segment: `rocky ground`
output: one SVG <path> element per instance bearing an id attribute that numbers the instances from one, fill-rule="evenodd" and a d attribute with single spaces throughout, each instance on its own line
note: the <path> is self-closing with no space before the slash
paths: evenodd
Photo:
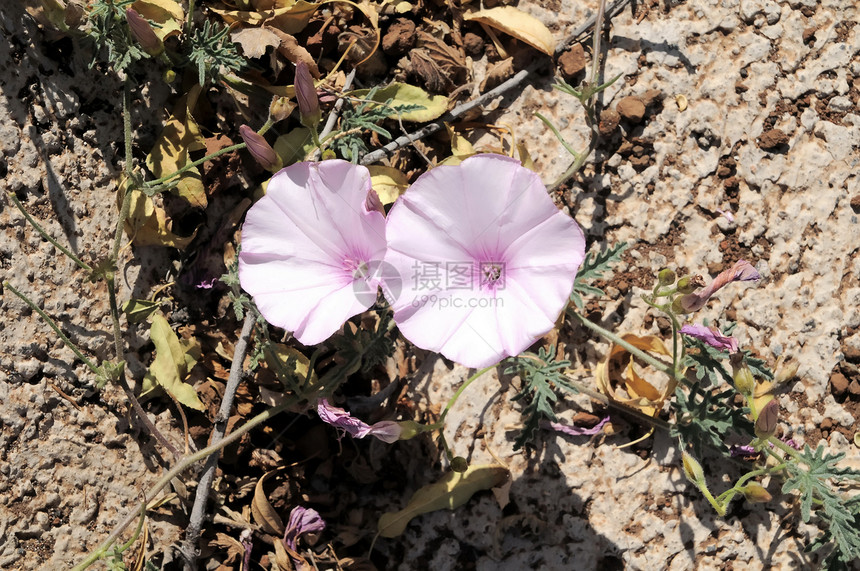
<path id="1" fill-rule="evenodd" d="M 860 168 L 860 10 L 853 0 L 689 0 L 685 2 L 638 2 L 613 18 L 603 74 L 622 77 L 602 95 L 601 142 L 583 174 L 554 195 L 582 226 L 594 248 L 626 240 L 631 248 L 606 282 L 607 297 L 589 305 L 590 314 L 615 331 L 666 335 L 666 326 L 641 299 L 661 267 L 712 276 L 742 257 L 754 264 L 764 279 L 756 285 L 727 288 L 700 315 L 735 320 L 739 341 L 772 364 L 783 354 L 800 362 L 799 374 L 780 398 L 787 433 L 797 441 L 848 453 L 847 464 L 860 468 L 860 451 L 854 443 L 860 411 Z M 720 519 L 683 477 L 676 445 L 662 432 L 632 448 L 618 448 L 642 432 L 633 428 L 594 438 L 542 433 L 535 450 L 513 452 L 512 443 L 521 420 L 512 380 L 500 370 L 473 384 L 448 417 L 446 435 L 453 450 L 475 464 L 500 461 L 513 473 L 509 504 L 503 509 L 491 494 L 479 495 L 458 511 L 439 511 L 418 518 L 400 538 L 377 540 L 372 560 L 377 567 L 397 569 L 810 569 L 820 561 L 802 550 L 818 529 L 800 522 L 792 499 L 780 496 L 763 506 L 738 502 Z M 120 389 L 95 390 L 93 376 L 22 301 L 4 291 L 0 343 L 0 569 L 65 568 L 95 546 L 171 462 L 134 420 Z M 78 47 L 45 33 L 15 4 L 0 9 L 0 166 L 4 189 L 17 194 L 37 222 L 89 260 L 107 255 L 116 217 L 116 187 L 122 144 L 118 105 L 120 84 L 89 63 Z M 303 450 L 320 445 L 320 461 L 288 471 L 306 500 L 334 518 L 325 537 L 339 556 L 365 554 L 380 512 L 400 508 L 417 488 L 440 477 L 439 452 L 427 442 L 338 444 L 310 419 L 283 418 L 244 447 L 272 448 L 291 462 L 303 462 Z M 91 357 L 111 357 L 110 319 L 104 284 L 95 284 L 29 226 L 6 197 L 0 217 L 0 265 L 5 280 L 34 299 Z M 551 118 L 575 146 L 583 146 L 586 129 L 578 103 L 553 89 L 548 60 L 544 71 L 485 111 L 483 121 L 514 128 L 546 182 L 555 180 L 571 162 L 563 147 L 532 114 L 537 110 Z M 443 405 L 469 371 L 417 350 L 409 355 L 405 394 L 419 412 Z M 133 247 L 123 252 L 120 298 L 148 296 L 188 260 L 166 248 Z M 558 42 L 595 10 L 596 2 L 522 0 L 517 6 L 545 22 Z M 167 569 L 175 559 L 168 547 L 180 539 L 188 515 L 177 501 L 149 520 L 152 551 Z M 134 111 L 141 149 L 152 146 L 169 93 L 143 85 Z M 559 335 L 584 381 L 608 347 L 566 325 Z M 174 326 L 221 331 L 228 345 L 238 336 L 238 325 L 215 311 L 209 320 L 183 309 L 181 295 L 170 307 Z M 235 504 L 248 503 L 255 479 L 237 466 L 237 451 L 227 457 L 221 489 Z M 157 425 L 181 448 L 183 424 L 173 404 L 151 400 L 146 406 Z M 149 364 L 152 350 L 145 327 L 133 329 L 129 346 L 140 362 L 129 364 L 137 375 Z M 565 421 L 596 407 L 581 394 L 559 409 Z M 577 60 L 591 61 L 575 48 L 560 61 L 573 82 L 582 79 Z M 214 543 L 215 531 L 239 536 L 228 526 L 206 534 L 213 569 L 227 549 Z M 487 66 L 486 52 L 468 56 L 477 82 Z M 205 442 L 205 423 L 192 417 L 198 443 Z M 292 505 L 287 490 L 275 507 Z M 237 197 L 251 192 L 239 183 Z"/>

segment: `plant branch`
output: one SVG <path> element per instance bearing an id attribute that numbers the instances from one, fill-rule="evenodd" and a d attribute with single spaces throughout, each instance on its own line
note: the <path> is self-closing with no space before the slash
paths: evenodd
<path id="1" fill-rule="evenodd" d="M 164 190 L 163 185 L 169 180 L 182 174 L 187 171 L 215 158 L 228 153 L 245 148 L 246 144 L 243 142 L 226 147 L 190 163 L 189 163 L 173 172 L 158 179 L 145 182 L 144 185 L 148 193 L 156 193 Z"/>
<path id="2" fill-rule="evenodd" d="M 681 382 L 685 380 L 684 376 L 677 372 L 672 365 L 663 362 L 659 360 L 624 340 L 617 335 L 605 329 L 576 312 L 570 310 L 566 313 L 588 328 L 597 333 L 614 344 L 622 346 L 632 355 L 639 358 L 656 369 Z"/>
<path id="3" fill-rule="evenodd" d="M 13 192 L 7 191 L 7 195 L 12 201 L 25 218 L 41 236 L 76 263 L 79 267 L 91 273 L 93 270 L 90 266 L 81 260 L 73 253 L 53 238 L 32 218 L 20 202 L 17 197 Z"/>
<path id="4" fill-rule="evenodd" d="M 80 360 L 95 374 L 99 374 L 99 370 L 97 366 L 85 356 L 81 351 L 60 329 L 56 322 L 26 296 L 11 285 L 8 281 L 3 281 L 3 288 L 9 290 L 18 297 L 42 318 L 66 345 L 75 353 L 76 357 Z"/>
<path id="5" fill-rule="evenodd" d="M 251 334 L 256 320 L 253 312 L 249 311 L 246 313 L 241 333 L 236 344 L 228 380 L 225 389 L 223 399 L 216 417 L 210 441 L 213 445 L 221 441 L 225 434 L 236 391 L 242 378 L 243 366 Z M 196 545 L 198 541 L 205 516 L 207 499 L 216 470 L 220 451 L 212 454 L 207 460 L 198 484 L 190 517 L 181 549 L 181 555 L 184 560 L 184 569 L 191 571 L 196 570 Z"/>
<path id="6" fill-rule="evenodd" d="M 495 88 L 469 102 L 463 103 L 433 122 L 412 133 L 400 137 L 380 148 L 367 154 L 360 160 L 360 164 L 365 165 L 372 164 L 392 154 L 397 150 L 444 128 L 445 124 L 450 122 L 477 107 L 484 105 L 493 99 L 518 86 L 529 76 L 530 71 L 523 69 L 509 79 Z"/>
<path id="7" fill-rule="evenodd" d="M 249 420 L 220 441 L 205 448 L 194 454 L 183 458 L 148 490 L 145 497 L 153 498 L 175 478 L 191 466 L 217 452 L 236 441 L 253 428 L 267 421 L 304 399 L 300 396 L 295 396 L 286 400 L 282 403 L 261 413 Z M 140 510 L 136 509 L 128 514 L 116 527 L 109 537 L 102 542 L 99 547 L 73 569 L 73 571 L 81 571 L 105 555 L 110 546 L 117 541 L 122 533 L 139 515 Z"/>

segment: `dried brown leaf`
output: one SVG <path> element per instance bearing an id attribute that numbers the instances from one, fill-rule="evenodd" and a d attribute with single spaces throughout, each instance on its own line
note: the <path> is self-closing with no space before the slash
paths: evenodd
<path id="1" fill-rule="evenodd" d="M 240 45 L 245 56 L 251 58 L 257 58 L 261 57 L 265 54 L 268 47 L 278 48 L 282 41 L 279 35 L 272 29 L 265 27 L 249 27 L 236 30 L 231 33 L 231 40 Z"/>
<path id="2" fill-rule="evenodd" d="M 316 63 L 313 57 L 303 46 L 299 44 L 295 37 L 276 28 L 265 28 L 279 38 L 280 42 L 277 47 L 277 51 L 292 63 L 304 62 L 308 67 L 313 77 L 320 78 L 320 72 Z"/>
<path id="3" fill-rule="evenodd" d="M 285 531 L 285 526 L 281 518 L 273 508 L 266 495 L 264 488 L 265 481 L 284 468 L 280 468 L 266 473 L 258 481 L 255 487 L 254 497 L 251 506 L 254 521 L 266 532 L 281 538 Z"/>
<path id="4" fill-rule="evenodd" d="M 418 31 L 418 47 L 410 53 L 410 62 L 413 72 L 423 79 L 429 90 L 439 93 L 446 92 L 463 82 L 467 73 L 465 62 L 465 56 L 462 51 L 450 46 L 433 36 L 423 31 Z"/>
<path id="5" fill-rule="evenodd" d="M 481 93 L 485 92 L 496 87 L 514 75 L 513 61 L 513 57 L 509 57 L 492 65 L 487 71 L 487 75 L 481 83 L 479 89 Z"/>

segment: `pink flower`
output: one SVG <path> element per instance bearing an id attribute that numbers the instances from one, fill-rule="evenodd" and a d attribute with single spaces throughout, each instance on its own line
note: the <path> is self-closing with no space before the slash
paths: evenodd
<path id="1" fill-rule="evenodd" d="M 373 436 L 386 443 L 392 443 L 400 439 L 402 429 L 396 421 L 382 421 L 369 425 L 358 419 L 353 417 L 342 408 L 332 406 L 324 397 L 318 401 L 317 412 L 321 420 L 341 430 L 355 438 L 363 438 L 369 435 Z"/>
<path id="2" fill-rule="evenodd" d="M 378 269 L 386 250 L 384 218 L 366 168 L 338 160 L 316 163 L 297 163 L 277 172 L 269 182 L 266 195 L 255 204 L 246 215 L 239 258 L 239 276 L 242 287 L 253 297 L 262 315 L 272 324 L 291 331 L 302 344 L 309 345 L 320 343 L 338 330 L 347 319 L 365 310 L 375 302 L 378 285 Z"/>
<path id="3" fill-rule="evenodd" d="M 602 419 L 593 428 L 584 428 L 576 426 L 569 426 L 562 423 L 554 422 L 547 420 L 541 420 L 539 424 L 541 428 L 552 430 L 572 436 L 592 436 L 602 432 L 604 426 L 610 421 L 610 417 L 607 416 Z"/>
<path id="4" fill-rule="evenodd" d="M 744 260 L 739 260 L 730 268 L 720 273 L 713 281 L 710 285 L 696 292 L 682 296 L 679 300 L 681 310 L 687 313 L 693 312 L 703 307 L 710 297 L 717 291 L 729 283 L 736 281 L 756 281 L 762 278 L 751 264 Z"/>
<path id="5" fill-rule="evenodd" d="M 734 353 L 738 351 L 738 342 L 736 338 L 724 335 L 715 327 L 708 327 L 698 324 L 686 324 L 680 328 L 680 333 L 697 339 L 719 350 Z"/>
<path id="6" fill-rule="evenodd" d="M 539 177 L 512 159 L 500 155 L 484 154 L 471 157 L 456 166 L 439 166 L 422 175 L 397 201 L 388 215 L 386 268 L 393 269 L 402 282 L 382 289 L 395 312 L 394 318 L 402 334 L 417 347 L 440 352 L 448 358 L 470 367 L 485 367 L 511 355 L 517 355 L 551 329 L 568 300 L 577 271 L 584 258 L 585 240 L 578 225 L 554 205 Z"/>

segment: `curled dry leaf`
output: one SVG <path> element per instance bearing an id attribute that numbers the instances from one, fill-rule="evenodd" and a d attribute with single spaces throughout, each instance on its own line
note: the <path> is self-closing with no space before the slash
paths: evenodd
<path id="1" fill-rule="evenodd" d="M 480 84 L 479 91 L 483 93 L 496 87 L 514 75 L 513 61 L 513 57 L 509 57 L 492 65 L 488 70 L 486 76 Z"/>
<path id="2" fill-rule="evenodd" d="M 439 39 L 423 31 L 418 31 L 418 47 L 410 52 L 410 64 L 413 72 L 423 80 L 430 91 L 441 93 L 447 92 L 464 82 L 468 72 L 465 62 L 465 56 L 462 50 L 449 46 Z"/>
<path id="3" fill-rule="evenodd" d="M 301 61 L 307 65 L 311 75 L 315 78 L 320 78 L 320 73 L 317 64 L 313 57 L 303 46 L 299 44 L 295 37 L 276 28 L 267 28 L 279 38 L 280 42 L 277 47 L 278 52 L 291 62 L 295 64 Z"/>
<path id="4" fill-rule="evenodd" d="M 670 378 L 660 391 L 638 373 L 634 365 L 634 359 L 623 346 L 613 344 L 605 359 L 597 365 L 595 372 L 598 389 L 615 401 L 638 409 L 649 416 L 655 416 L 662 407 L 664 401 L 673 394 L 678 381 Z M 645 336 L 641 337 L 631 334 L 623 334 L 621 338 L 635 347 L 650 354 L 671 357 L 671 353 L 666 347 L 662 340 L 655 336 Z M 627 398 L 617 395 L 615 388 L 622 384 L 627 394 Z M 624 367 L 624 375 L 619 374 Z M 626 367 L 623 363 L 627 359 Z"/>
<path id="5" fill-rule="evenodd" d="M 268 47 L 272 47 L 277 48 L 281 43 L 281 39 L 277 33 L 272 29 L 264 27 L 249 27 L 236 30 L 231 33 L 231 40 L 240 45 L 245 56 L 251 58 L 259 58 L 264 56 Z"/>
<path id="6" fill-rule="evenodd" d="M 303 0 L 299 0 L 295 2 L 286 2 L 287 6 L 283 6 L 272 9 L 261 9 L 257 11 L 230 10 L 210 8 L 211 11 L 219 15 L 228 24 L 240 23 L 250 26 L 258 26 L 266 24 L 289 34 L 294 34 L 302 31 L 307 25 L 313 15 L 320 5 L 307 2 Z"/>
<path id="7" fill-rule="evenodd" d="M 503 32 L 520 40 L 548 55 L 553 56 L 555 44 L 552 34 L 546 26 L 536 18 L 512 6 L 502 6 L 478 11 L 463 15 L 464 20 L 478 22 Z"/>
<path id="8" fill-rule="evenodd" d="M 265 482 L 272 476 L 285 468 L 282 467 L 266 473 L 259 479 L 255 487 L 254 495 L 251 506 L 252 515 L 254 520 L 265 532 L 276 536 L 276 542 L 284 535 L 285 527 L 282 519 L 274 509 L 266 496 L 264 488 Z"/>
<path id="9" fill-rule="evenodd" d="M 222 564 L 226 565 L 232 565 L 242 558 L 244 554 L 244 547 L 235 537 L 222 533 L 216 533 L 216 537 L 212 542 L 212 546 L 219 548 L 220 553 L 226 552 L 226 557 Z"/>
<path id="10" fill-rule="evenodd" d="M 397 512 L 389 512 L 382 515 L 378 523 L 378 532 L 382 537 L 391 538 L 401 535 L 412 519 L 420 515 L 446 508 L 452 510 L 467 502 L 476 492 L 501 486 L 511 477 L 508 469 L 498 465 L 470 466 L 465 472 L 449 472 L 437 482 L 420 488 L 412 497 L 406 508 Z"/>
<path id="11" fill-rule="evenodd" d="M 163 41 L 169 37 L 179 35 L 181 32 L 182 24 L 185 18 L 185 13 L 181 5 L 174 0 L 137 0 L 130 6 L 143 17 L 154 22 L 159 25 L 152 28 L 158 38 Z"/>

